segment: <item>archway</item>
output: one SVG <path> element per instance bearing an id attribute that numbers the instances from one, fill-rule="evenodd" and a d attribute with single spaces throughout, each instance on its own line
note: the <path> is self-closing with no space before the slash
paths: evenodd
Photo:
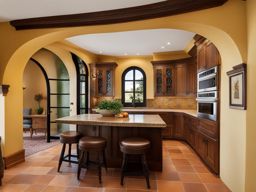
<path id="1" fill-rule="evenodd" d="M 21 94 L 21 90 L 20 75 L 23 65 L 32 54 L 40 48 L 55 41 L 71 36 L 86 33 L 92 33 L 116 31 L 135 30 L 141 29 L 162 28 L 170 28 L 188 30 L 199 34 L 207 38 L 213 42 L 219 50 L 222 60 L 223 65 L 221 69 L 221 74 L 222 78 L 221 87 L 222 91 L 221 96 L 221 158 L 221 177 L 230 183 L 235 183 L 236 181 L 228 179 L 229 175 L 244 174 L 244 161 L 243 157 L 239 158 L 239 154 L 233 151 L 245 151 L 245 130 L 238 129 L 241 127 L 245 127 L 245 111 L 233 111 L 229 110 L 227 99 L 228 99 L 228 80 L 225 74 L 233 65 L 242 63 L 242 58 L 245 54 L 245 47 L 240 39 L 235 35 L 226 33 L 224 29 L 214 27 L 214 24 L 203 24 L 198 21 L 200 19 L 188 22 L 185 22 L 181 15 L 177 17 L 181 19 L 180 21 L 175 21 L 175 17 L 171 18 L 166 18 L 157 20 L 152 20 L 146 21 L 142 24 L 141 22 L 134 22 L 126 24 L 90 27 L 62 30 L 38 37 L 26 43 L 15 52 L 10 59 L 4 73 L 3 82 L 6 84 L 10 84 L 11 89 L 7 98 L 6 99 L 6 123 L 5 144 L 8 148 L 4 149 L 7 155 L 11 154 L 21 149 L 21 145 L 10 147 L 11 142 L 9 139 L 15 128 L 21 124 L 21 119 L 15 117 L 18 117 L 20 112 L 22 104 L 18 101 Z M 226 170 L 231 168 L 229 158 L 237 159 L 233 162 L 232 167 L 240 167 L 239 173 L 232 173 L 232 171 Z M 10 75 L 15 69 L 18 81 L 14 82 L 13 78 Z M 15 103 L 17 111 L 11 114 L 11 108 Z M 7 121 L 7 120 L 14 117 L 18 122 L 13 122 Z M 230 133 L 230 128 L 233 128 L 234 132 Z M 16 132 L 14 136 L 16 137 L 20 133 Z M 233 141 L 240 140 L 240 144 Z M 238 181 L 237 185 L 241 186 L 239 183 L 244 181 Z M 16 63 L 20 64 L 17 70 Z M 237 119 L 241 119 L 238 121 L 234 121 Z"/>

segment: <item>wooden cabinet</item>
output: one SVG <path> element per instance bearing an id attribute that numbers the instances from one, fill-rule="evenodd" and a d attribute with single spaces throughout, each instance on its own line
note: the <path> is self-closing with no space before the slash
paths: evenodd
<path id="1" fill-rule="evenodd" d="M 92 69 L 92 74 L 94 74 L 94 78 L 96 78 L 95 85 L 95 96 L 114 96 L 114 72 L 117 65 L 115 62 L 105 62 L 103 63 L 97 63 L 93 65 L 91 65 Z"/>
<path id="2" fill-rule="evenodd" d="M 197 135 L 197 137 L 196 150 L 206 164 L 216 173 L 220 172 L 219 171 L 219 147 L 218 142 L 217 140 L 212 138 L 207 135 L 202 133 L 199 131 Z"/>
<path id="3" fill-rule="evenodd" d="M 196 62 L 194 61 L 194 57 L 191 57 L 193 58 L 189 58 L 176 60 L 174 60 L 152 61 L 153 66 L 154 70 L 154 84 L 155 96 L 180 96 L 195 95 L 196 91 Z"/>
<path id="4" fill-rule="evenodd" d="M 218 51 L 214 44 L 212 43 L 208 40 L 202 37 L 200 37 L 202 38 L 194 43 L 197 45 L 197 69 L 198 71 L 202 71 L 213 67 L 219 65 L 220 65 L 220 56 Z"/>
<path id="5" fill-rule="evenodd" d="M 180 139 L 184 139 L 184 124 L 183 113 L 174 113 L 174 123 L 173 132 L 172 136 L 175 138 Z"/>
<path id="6" fill-rule="evenodd" d="M 172 136 L 173 129 L 174 125 L 174 114 L 172 113 L 159 113 L 159 114 L 163 120 L 164 120 L 167 125 L 167 127 L 162 130 L 162 138 L 171 138 Z"/>
<path id="7" fill-rule="evenodd" d="M 196 138 L 198 122 L 197 118 L 187 115 L 184 115 L 184 135 L 185 139 L 191 146 L 191 147 L 195 149 L 196 143 Z"/>
<path id="8" fill-rule="evenodd" d="M 176 84 L 175 82 L 176 88 L 176 96 L 186 96 L 187 92 L 186 90 L 187 76 L 187 64 L 185 63 L 179 63 L 175 65 L 175 76 Z"/>
<path id="9" fill-rule="evenodd" d="M 171 96 L 175 94 L 174 85 L 174 67 L 170 63 L 168 64 L 154 64 L 154 80 L 155 96 Z"/>

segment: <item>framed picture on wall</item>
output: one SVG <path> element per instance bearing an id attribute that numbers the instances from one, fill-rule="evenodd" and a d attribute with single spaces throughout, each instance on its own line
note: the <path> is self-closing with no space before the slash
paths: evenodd
<path id="1" fill-rule="evenodd" d="M 229 77 L 229 102 L 230 108 L 241 109 L 245 110 L 246 108 L 246 64 L 241 64 L 233 67 L 233 70 L 227 72 L 227 74 Z"/>

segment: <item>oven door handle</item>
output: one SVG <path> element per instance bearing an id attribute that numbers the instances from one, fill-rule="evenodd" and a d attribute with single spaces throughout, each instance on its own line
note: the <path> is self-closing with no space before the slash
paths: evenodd
<path id="1" fill-rule="evenodd" d="M 217 74 L 215 73 L 208 75 L 204 77 L 199 77 L 198 75 L 198 78 L 199 82 L 205 80 L 210 79 L 217 76 Z"/>
<path id="2" fill-rule="evenodd" d="M 208 103 L 212 102 L 216 102 L 219 100 L 216 98 L 196 98 L 196 102 L 197 101 L 201 102 L 199 101 L 206 102 L 210 102 Z"/>

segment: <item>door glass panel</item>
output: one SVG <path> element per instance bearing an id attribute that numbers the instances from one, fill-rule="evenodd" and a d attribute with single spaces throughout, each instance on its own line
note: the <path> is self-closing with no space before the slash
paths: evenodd
<path id="1" fill-rule="evenodd" d="M 80 108 L 85 108 L 86 106 L 86 96 L 84 95 L 80 95 Z"/>
<path id="2" fill-rule="evenodd" d="M 112 72 L 109 70 L 107 70 L 106 73 L 106 79 L 107 77 L 106 82 L 107 80 L 106 84 L 106 87 L 107 95 L 112 95 Z"/>
<path id="3" fill-rule="evenodd" d="M 161 69 L 157 69 L 156 74 L 156 90 L 157 94 L 161 94 L 162 92 L 162 70 Z"/>
<path id="4" fill-rule="evenodd" d="M 86 82 L 80 82 L 80 94 L 85 94 L 86 92 Z"/>
<path id="5" fill-rule="evenodd" d="M 171 93 L 172 83 L 172 77 L 171 70 L 172 69 L 168 68 L 166 70 L 166 93 L 169 94 Z"/>
<path id="6" fill-rule="evenodd" d="M 69 103 L 70 103 L 69 99 L 69 95 L 50 95 L 51 102 L 51 106 L 54 107 L 62 106 L 63 107 L 69 107 Z"/>
<path id="7" fill-rule="evenodd" d="M 69 93 L 69 81 L 55 80 L 50 80 L 50 92 L 53 93 Z"/>

